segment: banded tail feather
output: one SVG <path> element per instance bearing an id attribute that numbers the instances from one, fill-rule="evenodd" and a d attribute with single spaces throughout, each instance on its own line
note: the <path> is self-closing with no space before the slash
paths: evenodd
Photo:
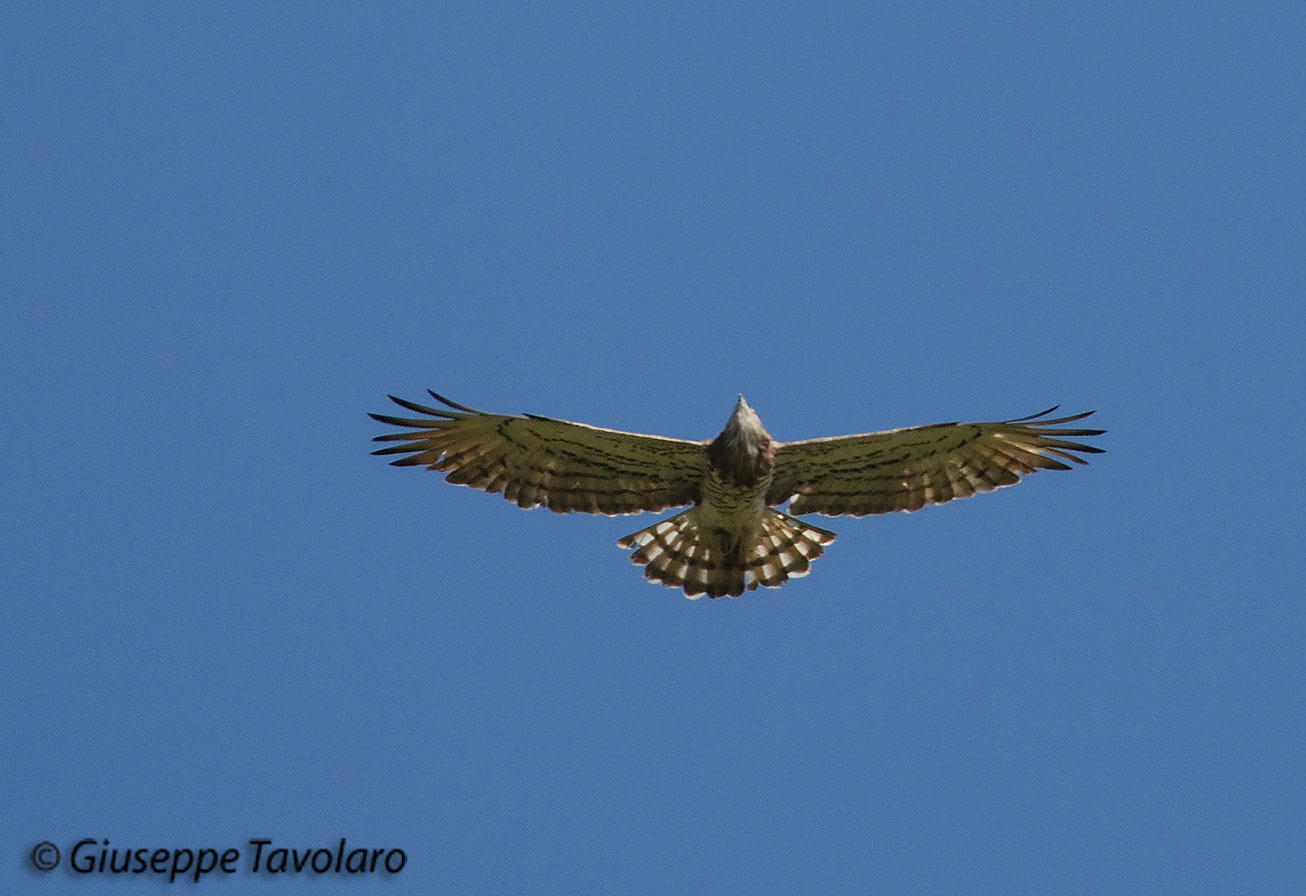
<path id="1" fill-rule="evenodd" d="M 618 546 L 633 550 L 631 562 L 645 567 L 644 577 L 671 587 L 681 587 L 690 599 L 706 594 L 713 599 L 725 596 L 737 597 L 760 586 L 778 587 L 789 579 L 807 575 L 813 560 L 822 555 L 824 546 L 834 541 L 835 534 L 768 507 L 754 531 L 738 539 L 724 530 L 700 527 L 695 507 L 619 539 Z"/>

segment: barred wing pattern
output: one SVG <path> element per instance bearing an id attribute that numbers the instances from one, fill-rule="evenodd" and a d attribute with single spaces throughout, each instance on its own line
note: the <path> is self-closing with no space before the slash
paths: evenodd
<path id="1" fill-rule="evenodd" d="M 766 501 L 776 506 L 791 498 L 790 514 L 860 515 L 917 510 L 928 504 L 938 504 L 1016 483 L 1022 476 L 1040 469 L 1070 470 L 1062 460 L 1085 463 L 1078 453 L 1102 453 L 1102 449 L 1065 438 L 1099 435 L 1105 430 L 1056 428 L 1091 415 L 1092 411 L 1071 416 L 1047 419 L 1056 407 L 1028 417 L 993 423 L 946 423 L 856 435 L 783 443 L 777 446 L 773 479 Z"/>
<path id="2" fill-rule="evenodd" d="M 447 481 L 501 494 L 523 508 L 545 506 L 559 514 L 573 511 L 614 515 L 654 511 L 698 501 L 701 483 L 707 470 L 704 443 L 614 430 L 532 415 L 519 416 L 490 414 L 464 407 L 430 391 L 430 395 L 450 410 L 428 407 L 389 395 L 396 404 L 425 417 L 405 418 L 370 413 L 377 421 L 406 429 L 376 437 L 375 441 L 401 443 L 372 452 L 378 455 L 407 455 L 391 462 L 397 466 L 423 466 L 446 473 Z"/>

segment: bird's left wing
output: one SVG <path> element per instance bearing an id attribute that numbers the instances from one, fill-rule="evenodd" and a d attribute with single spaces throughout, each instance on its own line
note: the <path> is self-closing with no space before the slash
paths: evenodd
<path id="1" fill-rule="evenodd" d="M 497 415 L 466 408 L 433 392 L 429 393 L 450 410 L 431 408 L 390 395 L 393 402 L 426 417 L 410 419 L 370 413 L 377 421 L 406 429 L 379 436 L 374 441 L 402 443 L 372 452 L 378 455 L 407 454 L 391 463 L 398 466 L 422 465 L 446 473 L 447 481 L 497 493 L 525 508 L 544 505 L 556 512 L 626 514 L 657 510 L 698 501 L 700 482 L 708 467 L 703 443 L 613 430 L 533 415 Z"/>
<path id="2" fill-rule="evenodd" d="M 1041 413 L 1009 421 L 986 423 L 949 423 L 779 444 L 776 451 L 773 481 L 766 500 L 771 504 L 780 504 L 792 497 L 791 513 L 851 514 L 856 516 L 897 511 L 913 511 L 932 503 L 937 504 L 1015 483 L 1024 475 L 1040 469 L 1071 469 L 1059 459 L 1085 464 L 1079 453 L 1102 453 L 1102 449 L 1065 438 L 1100 435 L 1105 430 L 1056 428 L 1088 416 L 1090 412 L 1048 420 L 1055 407 Z"/>

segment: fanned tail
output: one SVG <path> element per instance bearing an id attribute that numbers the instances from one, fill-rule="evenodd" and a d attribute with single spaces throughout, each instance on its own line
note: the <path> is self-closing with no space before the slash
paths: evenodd
<path id="1" fill-rule="evenodd" d="M 783 512 L 768 508 L 754 532 L 741 539 L 721 530 L 700 528 L 696 507 L 619 539 L 618 546 L 635 549 L 631 561 L 645 567 L 644 577 L 671 587 L 681 587 L 687 597 L 694 599 L 705 593 L 712 598 L 726 596 L 737 597 L 760 586 L 778 587 L 789 579 L 807 575 L 811 564 L 835 538 L 834 533 L 808 524 Z"/>

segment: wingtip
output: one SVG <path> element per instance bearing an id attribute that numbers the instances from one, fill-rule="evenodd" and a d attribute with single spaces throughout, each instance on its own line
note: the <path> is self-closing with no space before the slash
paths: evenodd
<path id="1" fill-rule="evenodd" d="M 1045 417 L 1059 409 L 1061 405 L 1057 404 L 1045 410 L 1032 414 L 1012 419 L 1005 422 L 1012 423 L 1018 423 L 1038 420 L 1040 418 Z"/>
<path id="2" fill-rule="evenodd" d="M 456 410 L 468 413 L 477 414 L 481 412 L 455 402 L 429 388 L 426 391 L 434 398 L 443 404 Z"/>
<path id="3" fill-rule="evenodd" d="M 1006 421 L 1006 423 L 1015 424 L 1023 423 L 1032 426 L 1040 427 L 1057 426 L 1087 418 L 1096 413 L 1096 409 L 1061 417 L 1053 418 L 1049 416 L 1058 410 L 1062 405 L 1056 405 L 1038 413 Z M 1075 434 L 1084 435 L 1097 433 L 1099 431 L 1077 430 Z"/>

